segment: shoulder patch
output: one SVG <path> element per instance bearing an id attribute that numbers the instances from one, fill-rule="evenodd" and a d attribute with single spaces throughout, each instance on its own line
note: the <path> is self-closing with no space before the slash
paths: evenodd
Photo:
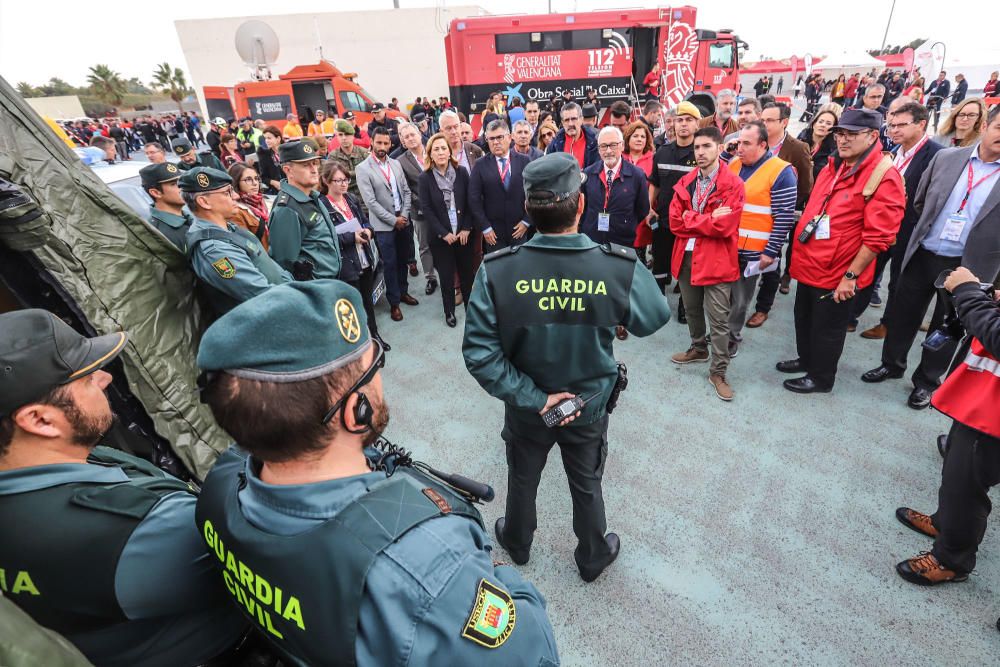
<path id="1" fill-rule="evenodd" d="M 281 191 L 277 196 L 275 200 L 275 205 L 279 205 L 283 206 L 288 204 L 290 197 L 287 192 Z"/>
<path id="2" fill-rule="evenodd" d="M 236 269 L 227 257 L 224 257 L 212 263 L 212 266 L 223 279 L 232 279 L 236 274 Z"/>
<path id="3" fill-rule="evenodd" d="M 436 490 L 430 487 L 422 489 L 422 493 L 432 502 L 437 506 L 441 513 L 446 514 L 451 512 L 452 508 L 446 499 Z"/>
<path id="4" fill-rule="evenodd" d="M 462 633 L 462 637 L 488 648 L 497 648 L 505 643 L 514 629 L 516 618 L 515 604 L 509 594 L 485 579 L 481 579 L 477 588 L 474 605 Z"/>
<path id="5" fill-rule="evenodd" d="M 607 255 L 617 257 L 621 259 L 625 259 L 633 262 L 637 261 L 637 256 L 635 250 L 632 248 L 608 242 L 600 245 L 600 250 Z"/>
<path id="6" fill-rule="evenodd" d="M 509 246 L 489 253 L 484 256 L 484 261 L 491 261 L 509 255 L 515 254 L 519 250 L 521 246 Z"/>

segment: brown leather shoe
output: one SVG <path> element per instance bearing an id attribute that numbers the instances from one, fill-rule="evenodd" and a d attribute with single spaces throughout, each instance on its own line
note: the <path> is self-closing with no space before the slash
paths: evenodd
<path id="1" fill-rule="evenodd" d="M 934 555 L 928 552 L 923 552 L 917 556 L 898 563 L 896 567 L 897 573 L 908 582 L 924 586 L 931 586 L 943 583 L 954 583 L 963 582 L 968 579 L 968 575 L 958 573 L 943 566 Z"/>
<path id="2" fill-rule="evenodd" d="M 623 341 L 628 339 L 629 335 L 627 331 L 624 326 L 618 325 L 616 328 L 616 336 L 618 340 Z"/>
<path id="3" fill-rule="evenodd" d="M 674 364 L 683 365 L 698 362 L 707 362 L 709 358 L 709 354 L 707 350 L 699 350 L 691 346 L 687 351 L 672 355 L 671 360 Z"/>
<path id="4" fill-rule="evenodd" d="M 751 328 L 756 328 L 760 327 L 763 323 L 767 321 L 768 317 L 768 313 L 764 313 L 758 311 L 751 316 L 746 323 L 746 327 Z"/>
<path id="5" fill-rule="evenodd" d="M 880 340 L 885 338 L 887 334 L 887 329 L 885 325 L 881 323 L 867 330 L 863 331 L 860 335 L 862 338 L 874 340 Z"/>
<path id="6" fill-rule="evenodd" d="M 857 324 L 855 323 L 849 323 L 847 326 L 847 332 L 855 332 L 857 328 Z"/>
<path id="7" fill-rule="evenodd" d="M 391 306 L 391 311 L 390 316 L 393 321 L 399 321 L 403 320 L 403 314 L 398 304 Z"/>
<path id="8" fill-rule="evenodd" d="M 930 516 L 906 507 L 901 507 L 896 510 L 896 517 L 902 524 L 915 531 L 932 538 L 936 537 L 938 533 L 933 524 Z"/>
<path id="9" fill-rule="evenodd" d="M 727 382 L 724 376 L 715 374 L 709 376 L 709 382 L 713 385 L 719 398 L 725 401 L 730 401 L 733 399 L 734 393 L 731 387 Z"/>
<path id="10" fill-rule="evenodd" d="M 462 304 L 463 302 L 463 297 L 461 292 L 457 290 L 456 289 L 455 298 L 455 302 L 456 306 Z"/>
<path id="11" fill-rule="evenodd" d="M 416 299 L 408 293 L 404 293 L 400 298 L 401 302 L 407 305 L 411 306 L 415 306 L 419 304 L 418 300 Z"/>

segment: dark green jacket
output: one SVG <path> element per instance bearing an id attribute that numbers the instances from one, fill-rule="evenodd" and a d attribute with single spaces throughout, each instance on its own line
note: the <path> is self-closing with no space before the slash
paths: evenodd
<path id="1" fill-rule="evenodd" d="M 313 279 L 338 279 L 342 264 L 339 241 L 334 223 L 327 209 L 320 200 L 321 196 L 316 190 L 308 194 L 282 179 L 279 194 L 272 209 L 269 225 L 270 256 L 286 270 L 292 271 L 296 261 L 308 260 L 313 266 Z"/>
<path id="2" fill-rule="evenodd" d="M 222 171 L 226 171 L 220 160 L 213 154 L 207 151 L 198 153 L 198 158 L 195 164 L 187 164 L 182 160 L 177 163 L 177 167 L 182 171 L 186 171 L 200 166 L 213 168 Z"/>
<path id="3" fill-rule="evenodd" d="M 463 352 L 467 368 L 488 393 L 529 417 L 543 408 L 548 394 L 567 390 L 584 398 L 597 394 L 584 409 L 578 423 L 591 423 L 602 418 L 617 375 L 613 353 L 614 327 L 621 324 L 631 333 L 641 337 L 650 335 L 669 322 L 669 305 L 646 266 L 636 260 L 634 250 L 612 244 L 598 245 L 582 234 L 554 235 L 539 234 L 520 247 L 510 248 L 487 255 L 476 277 L 467 310 Z"/>
<path id="4" fill-rule="evenodd" d="M 165 212 L 151 205 L 150 210 L 150 224 L 166 237 L 182 252 L 186 252 L 187 247 L 186 240 L 187 231 L 194 222 L 194 218 L 185 208 L 180 216 Z"/>

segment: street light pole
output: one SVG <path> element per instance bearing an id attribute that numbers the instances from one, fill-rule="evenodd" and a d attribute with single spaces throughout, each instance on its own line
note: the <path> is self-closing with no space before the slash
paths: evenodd
<path id="1" fill-rule="evenodd" d="M 884 51 L 886 45 L 888 32 L 891 24 L 892 17 L 893 17 L 896 0 L 892 0 L 892 4 L 883 39 L 882 46 L 880 50 Z"/>

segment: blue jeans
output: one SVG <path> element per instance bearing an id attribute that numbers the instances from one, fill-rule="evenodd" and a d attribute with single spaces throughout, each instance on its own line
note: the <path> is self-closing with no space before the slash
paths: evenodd
<path id="1" fill-rule="evenodd" d="M 402 229 L 396 229 L 392 231 L 376 231 L 375 236 L 377 245 L 382 258 L 386 292 L 390 306 L 398 306 L 402 295 L 408 293 L 407 243 L 412 247 L 413 231 L 412 225 L 408 225 Z"/>

